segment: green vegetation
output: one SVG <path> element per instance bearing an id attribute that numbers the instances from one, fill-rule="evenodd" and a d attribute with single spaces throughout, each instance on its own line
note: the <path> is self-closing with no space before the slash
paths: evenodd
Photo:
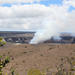
<path id="1" fill-rule="evenodd" d="M 5 58 L 5 62 L 6 64 L 10 62 L 10 58 L 8 56 Z"/>
<path id="2" fill-rule="evenodd" d="M 14 73 L 15 71 L 12 67 L 11 69 L 11 75 L 16 75 Z"/>
<path id="3" fill-rule="evenodd" d="M 32 70 L 29 70 L 27 75 L 41 75 L 43 74 L 39 71 L 41 70 L 34 69 L 30 69 Z"/>
<path id="4" fill-rule="evenodd" d="M 0 38 L 0 46 L 2 46 L 6 44 L 5 40 L 1 37 Z"/>
<path id="5" fill-rule="evenodd" d="M 10 60 L 9 57 L 6 57 L 3 61 L 2 56 L 0 56 L 0 75 L 3 75 L 2 72 L 3 74 L 2 70 L 3 66 L 4 68 L 6 64 L 9 63 Z"/>

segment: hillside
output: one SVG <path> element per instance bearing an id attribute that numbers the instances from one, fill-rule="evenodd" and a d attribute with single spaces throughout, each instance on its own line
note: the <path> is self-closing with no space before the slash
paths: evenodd
<path id="1" fill-rule="evenodd" d="M 70 58 L 71 57 L 75 57 L 75 44 L 48 44 L 50 43 L 46 44 L 48 43 L 44 44 L 33 45 L 25 44 L 7 44 L 6 46 L 2 47 L 0 47 L 0 55 L 4 56 L 3 57 L 3 58 L 7 56 L 9 56 L 11 59 L 10 63 L 7 64 L 5 68 L 3 68 L 3 72 L 6 73 L 6 72 L 10 75 L 10 71 L 12 67 L 16 70 L 17 73 L 19 73 L 19 75 L 26 75 L 25 72 L 26 74 L 28 70 L 32 68 L 43 70 L 44 69 L 48 69 L 53 72 L 56 72 L 57 70 L 56 66 L 58 66 L 62 63 L 61 60 L 62 58 L 66 58 L 66 57 Z M 67 71 L 69 68 L 70 67 L 68 63 L 65 63 L 65 67 Z"/>
<path id="2" fill-rule="evenodd" d="M 4 38 L 6 42 L 15 43 L 23 43 L 21 44 L 25 43 L 23 44 L 29 44 L 29 43 L 34 36 L 35 34 L 35 32 L 30 32 L 26 31 L 28 32 L 20 31 L 0 31 L 0 37 L 3 37 Z M 43 42 L 41 43 L 75 43 L 75 36 L 74 36 L 70 33 L 61 33 L 60 35 L 61 39 L 54 39 L 58 37 L 54 36 L 50 38 L 50 39 Z"/>

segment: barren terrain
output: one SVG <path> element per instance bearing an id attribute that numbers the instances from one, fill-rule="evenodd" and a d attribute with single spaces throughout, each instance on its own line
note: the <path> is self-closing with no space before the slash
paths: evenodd
<path id="1" fill-rule="evenodd" d="M 63 58 L 70 57 L 68 58 L 73 57 L 75 57 L 75 44 L 48 44 L 50 43 L 46 44 L 48 43 L 44 44 L 33 45 L 25 44 L 8 44 L 2 47 L 0 47 L 0 55 L 4 56 L 2 57 L 9 56 L 10 58 L 10 63 L 7 64 L 5 68 L 3 68 L 4 74 L 6 71 L 9 75 L 10 73 L 11 68 L 13 68 L 17 71 L 15 72 L 20 74 L 18 75 L 25 75 L 25 72 L 26 74 L 28 70 L 33 68 L 42 70 L 47 69 L 48 69 L 53 72 L 57 71 L 56 66 L 60 65 L 61 62 L 62 64 L 61 59 Z M 68 70 L 69 68 L 69 66 L 67 62 L 65 65 Z"/>

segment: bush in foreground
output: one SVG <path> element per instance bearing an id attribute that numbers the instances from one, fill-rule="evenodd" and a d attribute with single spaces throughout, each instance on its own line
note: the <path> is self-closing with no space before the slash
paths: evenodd
<path id="1" fill-rule="evenodd" d="M 0 38 L 0 46 L 4 46 L 6 43 L 6 42 L 1 36 Z"/>

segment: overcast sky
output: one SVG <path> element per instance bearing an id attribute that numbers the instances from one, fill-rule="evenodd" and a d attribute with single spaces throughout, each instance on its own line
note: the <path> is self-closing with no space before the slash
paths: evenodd
<path id="1" fill-rule="evenodd" d="M 2 31 L 7 30 L 31 30 L 36 31 L 34 30 L 42 29 L 43 25 L 43 21 L 45 21 L 45 19 L 49 18 L 48 21 L 52 19 L 52 21 L 56 19 L 55 17 L 57 14 L 57 17 L 63 17 L 63 13 L 66 17 L 67 15 L 67 21 L 66 25 L 69 25 L 71 29 L 71 24 L 72 26 L 73 24 L 72 28 L 74 28 L 75 30 L 75 0 L 0 0 L 0 30 L 4 30 Z M 64 24 L 64 19 L 63 22 Z"/>

